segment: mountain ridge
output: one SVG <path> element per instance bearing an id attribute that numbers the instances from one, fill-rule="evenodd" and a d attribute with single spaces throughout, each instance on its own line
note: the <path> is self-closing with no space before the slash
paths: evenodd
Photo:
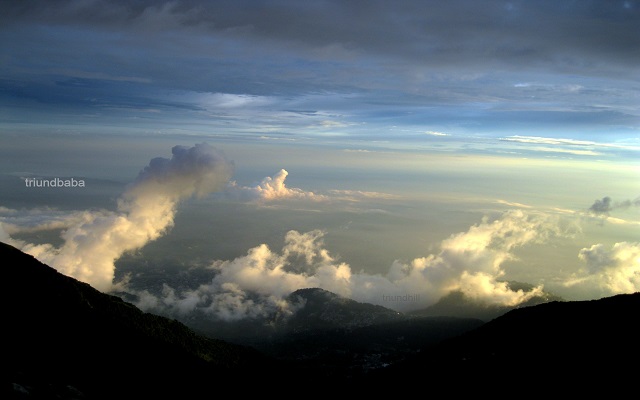
<path id="1" fill-rule="evenodd" d="M 356 301 L 320 288 L 303 288 L 293 292 L 285 298 L 293 304 L 303 302 L 303 306 L 284 322 L 285 329 L 294 333 L 314 329 L 352 329 L 400 319 L 402 314 L 388 308 L 378 305 Z"/>
<path id="2" fill-rule="evenodd" d="M 102 293 L 87 284 L 66 276 L 13 247 L 0 241 L 0 258 L 3 262 L 2 273 L 6 283 L 0 295 L 4 304 L 10 305 L 4 315 L 7 323 L 6 335 L 2 342 L 2 362 L 4 389 L 10 384 L 36 395 L 66 398 L 64 392 L 71 386 L 88 398 L 96 399 L 119 397 L 124 392 L 144 396 L 167 393 L 183 395 L 202 389 L 207 376 L 225 376 L 240 372 L 251 372 L 271 363 L 269 359 L 254 349 L 200 336 L 180 322 L 156 315 L 145 313 L 118 297 Z M 148 375 L 157 377 L 153 382 L 148 381 Z"/>
<path id="3" fill-rule="evenodd" d="M 640 349 L 636 342 L 640 332 L 636 317 L 640 311 L 640 291 L 632 294 L 621 294 L 594 300 L 574 301 L 556 301 L 512 310 L 499 317 L 457 337 L 446 339 L 437 345 L 428 347 L 410 359 L 374 373 L 368 378 L 372 381 L 378 380 L 410 379 L 428 375 L 435 379 L 445 378 L 448 372 L 454 371 L 460 379 L 473 383 L 482 383 L 498 378 L 513 385 L 538 389 L 542 392 L 559 389 L 568 393 L 587 393 L 596 388 L 605 389 L 610 392 L 621 387 L 619 383 L 628 378 L 635 379 L 635 365 L 640 357 Z M 570 376 L 578 377 L 583 386 L 577 385 Z M 474 385 L 468 385 L 472 393 Z"/>
<path id="4" fill-rule="evenodd" d="M 206 393 L 212 383 L 221 383 L 241 377 L 255 383 L 244 390 L 264 390 L 272 380 L 284 376 L 308 384 L 330 377 L 333 383 L 324 387 L 327 391 L 348 382 L 353 389 L 374 391 L 382 384 L 397 384 L 427 377 L 438 384 L 455 377 L 468 383 L 461 391 L 477 389 L 472 383 L 483 384 L 496 377 L 515 384 L 551 390 L 555 384 L 568 390 L 567 373 L 578 374 L 604 387 L 622 378 L 634 379 L 634 369 L 627 366 L 640 358 L 640 347 L 635 345 L 640 332 L 636 322 L 640 304 L 640 293 L 618 295 L 596 300 L 578 301 L 555 301 L 514 309 L 486 323 L 468 318 L 406 316 L 384 307 L 355 301 L 318 288 L 301 289 L 290 294 L 289 298 L 310 307 L 286 327 L 289 334 L 264 345 L 262 353 L 250 348 L 200 336 L 178 321 L 143 312 L 120 298 L 99 292 L 87 284 L 63 275 L 13 247 L 0 242 L 0 258 L 5 285 L 0 295 L 6 307 L 7 334 L 2 341 L 2 390 L 14 398 L 27 391 L 31 398 L 90 399 L 166 396 L 188 398 Z"/>

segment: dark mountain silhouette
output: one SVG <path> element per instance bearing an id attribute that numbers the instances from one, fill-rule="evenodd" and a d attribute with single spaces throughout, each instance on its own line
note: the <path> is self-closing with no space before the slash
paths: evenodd
<path id="1" fill-rule="evenodd" d="M 174 395 L 181 398 L 208 390 L 211 380 L 239 374 L 250 374 L 271 361 L 253 349 L 199 336 L 178 321 L 145 313 L 117 297 L 104 294 L 83 283 L 61 274 L 33 258 L 6 244 L 0 242 L 0 258 L 2 265 L 3 288 L 0 292 L 4 306 L 2 352 L 3 389 L 15 397 L 28 393 L 30 398 L 124 398 Z"/>
<path id="2" fill-rule="evenodd" d="M 437 380 L 454 372 L 459 379 L 484 383 L 499 380 L 522 388 L 576 391 L 584 392 L 596 388 L 608 388 L 610 395 L 626 384 L 625 379 L 637 374 L 637 364 L 640 359 L 640 348 L 637 343 L 640 332 L 638 317 L 640 313 L 640 292 L 587 301 L 552 302 L 513 310 L 461 336 L 443 341 L 438 345 L 426 348 L 413 358 L 373 374 L 376 379 L 394 380 L 428 376 Z"/>
<path id="3" fill-rule="evenodd" d="M 481 325 L 483 321 L 473 318 L 433 317 L 409 316 L 378 305 L 358 302 L 319 288 L 307 288 L 294 291 L 287 297 L 287 301 L 298 306 L 294 314 L 285 317 L 277 314 L 264 317 L 231 321 L 212 320 L 210 316 L 204 315 L 183 321 L 204 335 L 222 338 L 232 342 L 251 346 L 279 360 L 301 364 L 319 375 L 350 376 L 362 374 L 371 369 L 397 362 L 426 346 L 437 343 L 443 339 L 459 335 Z"/>
<path id="4" fill-rule="evenodd" d="M 338 373 L 348 378 L 365 374 L 371 370 L 393 364 L 405 359 L 427 346 L 436 344 L 445 339 L 458 336 L 483 324 L 482 320 L 447 317 L 422 317 L 384 322 L 356 328 L 342 328 L 307 330 L 299 332 L 291 332 L 268 341 L 254 344 L 262 351 L 280 360 L 294 361 L 306 366 Z"/>
<path id="5" fill-rule="evenodd" d="M 397 362 L 418 351 L 425 346 L 435 344 L 446 338 L 454 337 L 479 326 L 484 322 L 477 319 L 441 317 L 417 317 L 409 316 L 381 306 L 358 302 L 319 288 L 308 288 L 295 291 L 286 298 L 289 302 L 302 306 L 291 317 L 273 323 L 279 333 L 266 340 L 254 341 L 253 345 L 264 352 L 280 360 L 295 361 L 304 365 L 348 377 L 359 376 L 370 370 Z"/>
<path id="6" fill-rule="evenodd" d="M 298 289 L 285 298 L 290 303 L 298 306 L 293 315 L 281 315 L 276 313 L 262 317 L 250 318 L 234 321 L 213 320 L 210 316 L 202 315 L 184 322 L 205 335 L 246 344 L 259 345 L 267 340 L 278 338 L 285 335 L 318 330 L 351 329 L 379 323 L 405 319 L 402 314 L 390 309 L 380 306 L 358 302 L 319 288 Z"/>
<path id="7" fill-rule="evenodd" d="M 7 310 L 4 319 L 7 333 L 2 342 L 2 384 L 3 398 L 66 399 L 161 398 L 199 398 L 221 385 L 241 379 L 252 383 L 241 388 L 242 393 L 268 392 L 282 376 L 302 384 L 313 385 L 320 379 L 332 378 L 320 390 L 330 391 L 338 385 L 348 383 L 370 369 L 401 360 L 421 347 L 467 331 L 483 323 L 476 319 L 408 318 L 384 307 L 354 301 L 320 289 L 302 289 L 291 294 L 288 299 L 305 305 L 292 319 L 268 322 L 277 326 L 278 335 L 264 338 L 259 347 L 269 356 L 248 347 L 200 336 L 178 321 L 146 313 L 118 297 L 101 293 L 87 284 L 63 275 L 9 245 L 0 242 L 0 257 L 5 285 L 1 295 Z"/>
<path id="8" fill-rule="evenodd" d="M 480 389 L 506 384 L 528 392 L 576 394 L 576 388 L 605 388 L 611 392 L 634 380 L 640 349 L 636 344 L 640 331 L 637 323 L 640 309 L 640 294 L 620 295 L 593 301 L 551 302 L 512 310 L 486 323 L 477 319 L 402 314 L 380 306 L 357 302 L 318 288 L 301 289 L 291 294 L 288 299 L 303 306 L 290 318 L 252 321 L 272 329 L 272 336 L 252 337 L 261 353 L 248 347 L 199 336 L 180 322 L 143 312 L 118 297 L 104 294 L 83 283 L 63 275 L 9 245 L 0 243 L 3 282 L 2 299 L 5 306 L 1 364 L 3 398 L 63 399 L 164 398 L 199 398 L 218 391 L 220 386 L 240 380 L 250 383 L 238 389 L 244 394 L 263 393 L 277 388 L 272 384 L 284 378 L 306 386 L 321 383 L 326 393 L 345 384 L 360 393 L 377 393 L 378 389 L 423 382 L 438 393 L 477 394 Z"/>
<path id="9" fill-rule="evenodd" d="M 442 297 L 439 301 L 432 305 L 423 309 L 413 311 L 407 314 L 415 316 L 446 316 L 468 318 L 477 318 L 485 321 L 489 321 L 502 315 L 515 308 L 527 307 L 554 301 L 565 301 L 561 297 L 545 291 L 516 306 L 512 306 L 485 304 L 476 301 L 470 298 L 460 291 L 454 291 Z M 516 291 L 521 290 L 528 292 L 534 289 L 534 286 L 526 283 L 512 281 L 507 283 L 510 289 Z"/>

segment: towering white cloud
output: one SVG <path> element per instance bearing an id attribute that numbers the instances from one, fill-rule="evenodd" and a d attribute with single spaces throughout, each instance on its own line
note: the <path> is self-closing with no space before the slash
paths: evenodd
<path id="1" fill-rule="evenodd" d="M 415 259 L 408 263 L 394 262 L 386 277 L 406 293 L 421 293 L 427 303 L 431 303 L 453 290 L 461 291 L 473 298 L 486 303 L 516 305 L 539 293 L 541 287 L 531 292 L 513 291 L 503 282 L 497 280 L 505 274 L 503 267 L 504 262 L 515 258 L 513 250 L 518 247 L 537 242 L 542 242 L 552 236 L 560 233 L 560 228 L 547 217 L 539 215 L 530 215 L 520 210 L 506 212 L 501 218 L 491 221 L 486 218 L 480 224 L 473 226 L 467 231 L 453 235 L 442 242 L 439 253 Z"/>
<path id="2" fill-rule="evenodd" d="M 291 231 L 287 233 L 281 253 L 273 252 L 265 243 L 249 250 L 246 255 L 233 260 L 215 261 L 210 267 L 214 276 L 210 282 L 195 289 L 178 294 L 171 288 L 166 285 L 161 297 L 156 297 L 147 292 L 141 293 L 141 300 L 138 305 L 142 308 L 168 310 L 181 314 L 191 312 L 196 308 L 221 318 L 230 320 L 263 315 L 274 312 L 291 312 L 297 305 L 288 303 L 284 298 L 297 289 L 309 287 L 322 287 L 340 294 L 347 295 L 351 271 L 348 265 L 336 262 L 323 247 L 322 238 L 324 232 L 317 230 L 305 233 Z"/>
<path id="3" fill-rule="evenodd" d="M 286 296 L 295 290 L 308 287 L 319 287 L 355 299 L 402 310 L 428 306 L 452 290 L 459 290 L 479 301 L 491 304 L 516 305 L 540 293 L 542 286 L 530 292 L 512 291 L 505 282 L 498 281 L 504 274 L 503 263 L 514 258 L 513 251 L 516 247 L 545 240 L 559 232 L 558 226 L 546 217 L 528 215 L 521 211 L 510 211 L 493 221 L 486 219 L 464 232 L 454 235 L 443 241 L 439 252 L 407 262 L 395 261 L 385 276 L 360 272 L 354 273 L 349 265 L 334 258 L 324 246 L 322 239 L 325 232 L 316 230 L 305 233 L 294 231 L 288 232 L 281 252 L 274 252 L 265 244 L 250 249 L 246 255 L 233 260 L 217 261 L 211 265 L 212 280 L 196 289 L 178 293 L 168 286 L 160 297 L 156 297 L 147 292 L 142 293 L 139 305 L 148 309 L 168 311 L 183 314 L 198 309 L 224 319 L 236 319 L 274 312 L 291 312 L 296 305 L 287 303 Z M 419 301 L 411 303 L 389 302 L 390 298 L 407 295 L 418 295 Z"/>
<path id="4" fill-rule="evenodd" d="M 282 169 L 272 177 L 265 177 L 260 183 L 253 186 L 240 186 L 233 182 L 228 185 L 227 192 L 232 196 L 250 200 L 267 201 L 286 199 L 304 199 L 316 201 L 326 200 L 326 196 L 313 193 L 297 188 L 288 188 L 285 183 L 288 173 L 285 169 Z"/>
<path id="5" fill-rule="evenodd" d="M 252 186 L 242 186 L 233 181 L 228 184 L 224 193 L 227 197 L 238 200 L 248 201 L 252 201 L 260 203 L 265 203 L 282 200 L 305 200 L 311 202 L 330 202 L 334 204 L 338 202 L 355 203 L 374 200 L 382 201 L 399 200 L 401 196 L 389 193 L 357 190 L 344 190 L 333 189 L 329 190 L 323 194 L 316 192 L 308 191 L 298 188 L 292 188 L 287 186 L 285 182 L 290 173 L 284 169 L 282 169 L 272 176 L 268 176 L 264 178 L 258 183 Z"/>
<path id="6" fill-rule="evenodd" d="M 80 214 L 80 218 L 63 232 L 64 244 L 58 248 L 48 245 L 21 244 L 22 250 L 33 255 L 45 263 L 68 275 L 90 284 L 100 290 L 106 291 L 111 288 L 115 270 L 114 263 L 124 252 L 140 248 L 150 241 L 156 239 L 172 227 L 175 213 L 179 201 L 194 196 L 200 196 L 222 187 L 231 176 L 231 164 L 215 148 L 203 143 L 190 148 L 182 146 L 173 146 L 171 159 L 153 158 L 118 201 L 118 212 L 87 212 Z"/>
<path id="7" fill-rule="evenodd" d="M 607 295 L 640 291 L 640 242 L 619 242 L 608 248 L 602 244 L 595 244 L 590 247 L 581 249 L 578 256 L 585 264 L 584 268 L 573 276 L 565 285 L 570 286 L 580 285 L 598 288 Z"/>

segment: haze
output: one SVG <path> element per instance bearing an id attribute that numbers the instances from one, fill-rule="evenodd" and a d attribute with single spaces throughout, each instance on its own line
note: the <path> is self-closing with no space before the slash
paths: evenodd
<path id="1" fill-rule="evenodd" d="M 188 1 L 33 1 L 0 3 L 0 240 L 21 248 L 57 269 L 103 290 L 135 293 L 142 308 L 188 313 L 200 307 L 223 319 L 238 319 L 291 308 L 283 298 L 299 288 L 316 287 L 401 311 L 426 307 L 454 289 L 488 304 L 516 305 L 544 290 L 575 301 L 640 290 L 640 4 L 636 1 L 521 1 L 280 2 Z M 85 188 L 26 188 L 25 178 L 84 178 Z M 506 281 L 526 282 L 536 287 L 532 292 L 512 291 Z M 389 301 L 390 296 L 417 295 L 420 301 Z"/>

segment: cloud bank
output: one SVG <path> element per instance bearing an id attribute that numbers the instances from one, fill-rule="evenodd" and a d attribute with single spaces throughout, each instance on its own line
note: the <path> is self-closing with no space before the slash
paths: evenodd
<path id="1" fill-rule="evenodd" d="M 498 280 L 505 274 L 504 263 L 515 258 L 512 250 L 528 244 L 543 242 L 561 233 L 556 223 L 545 216 L 527 214 L 520 210 L 506 212 L 499 218 L 491 221 L 487 218 L 467 231 L 452 236 L 441 242 L 440 252 L 406 262 L 394 261 L 386 275 L 354 272 L 349 265 L 336 259 L 323 245 L 324 232 L 319 230 L 302 233 L 291 231 L 286 234 L 284 246 L 280 252 L 273 251 L 265 244 L 250 249 L 246 255 L 232 260 L 217 260 L 210 267 L 213 276 L 210 282 L 180 293 L 167 286 L 159 297 L 147 292 L 139 293 L 139 306 L 144 309 L 182 315 L 198 310 L 217 318 L 230 320 L 267 315 L 274 312 L 292 312 L 297 305 L 287 303 L 286 296 L 299 288 L 319 287 L 356 300 L 381 305 L 401 311 L 425 307 L 432 304 L 451 291 L 458 290 L 479 301 L 489 304 L 516 305 L 540 293 L 542 286 L 528 292 L 510 290 L 506 283 Z M 390 297 L 419 294 L 420 303 L 388 302 Z"/>
<path id="2" fill-rule="evenodd" d="M 39 208 L 26 211 L 11 209 L 4 207 L 0 207 L 0 227 L 7 236 L 20 233 L 31 233 L 50 230 L 65 229 L 78 223 L 85 219 L 87 211 L 80 211 L 68 212 L 46 208 Z"/>
<path id="3" fill-rule="evenodd" d="M 569 5 L 555 1 L 505 2 L 501 0 L 429 2 L 419 1 L 353 3 L 331 0 L 308 4 L 297 1 L 261 2 L 260 7 L 247 0 L 140 0 L 135 2 L 118 0 L 34 0 L 26 2 L 0 2 L 0 34 L 5 44 L 0 95 L 26 123 L 31 117 L 22 108 L 40 102 L 74 110 L 76 117 L 97 108 L 108 115 L 121 116 L 133 111 L 162 115 L 167 126 L 184 117 L 185 110 L 198 110 L 203 119 L 195 118 L 199 123 L 216 124 L 227 132 L 255 132 L 258 137 L 289 140 L 307 136 L 362 135 L 361 122 L 382 132 L 392 125 L 402 127 L 433 126 L 428 134 L 439 136 L 445 131 L 461 140 L 469 130 L 489 132 L 521 130 L 523 121 L 535 122 L 536 128 L 563 126 L 547 132 L 582 132 L 595 125 L 634 135 L 639 113 L 627 100 L 636 96 L 640 7 L 632 2 L 573 2 Z M 514 136 L 510 141 L 550 144 L 547 139 L 534 136 Z M 579 140 L 558 145 L 584 145 L 582 133 Z M 387 140 L 391 137 L 377 133 L 368 137 Z M 587 149 L 572 154 L 595 155 Z"/>
<path id="4" fill-rule="evenodd" d="M 640 242 L 618 242 L 609 248 L 602 244 L 595 244 L 590 247 L 581 249 L 578 256 L 585 263 L 585 267 L 564 284 L 568 286 L 582 285 L 600 290 L 605 295 L 640 292 Z"/>
<path id="5" fill-rule="evenodd" d="M 140 248 L 150 241 L 155 240 L 172 227 L 177 205 L 180 201 L 195 196 L 201 196 L 223 187 L 231 176 L 232 166 L 218 150 L 204 143 L 192 147 L 176 146 L 172 148 L 172 158 L 154 158 L 139 174 L 137 178 L 118 200 L 117 212 L 84 212 L 75 215 L 62 234 L 64 244 L 58 248 L 48 245 L 37 245 L 11 240 L 6 231 L 4 235 L 6 240 L 66 275 L 88 283 L 100 290 L 107 291 L 111 289 L 115 270 L 114 263 L 123 253 Z"/>

